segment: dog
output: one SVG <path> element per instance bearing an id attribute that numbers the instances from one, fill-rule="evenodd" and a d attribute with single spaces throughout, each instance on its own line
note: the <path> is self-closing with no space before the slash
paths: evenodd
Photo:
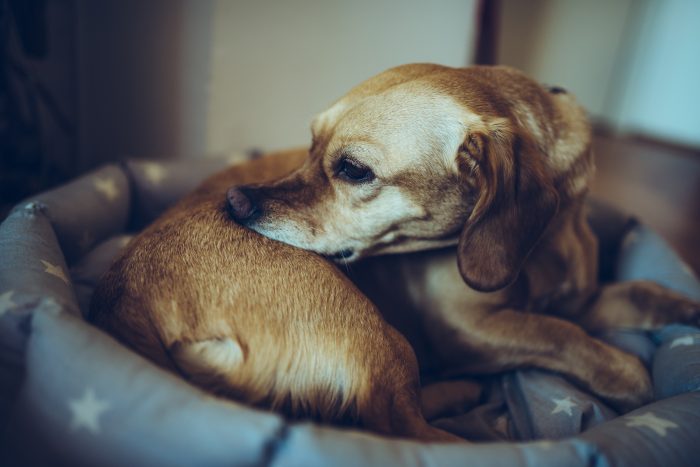
<path id="1" fill-rule="evenodd" d="M 355 423 L 380 434 L 429 441 L 462 440 L 427 424 L 421 413 L 419 375 L 415 354 L 405 339 L 383 320 L 373 304 L 329 261 L 317 255 L 266 238 L 231 221 L 225 201 L 226 189 L 233 183 L 263 182 L 278 177 L 301 165 L 305 152 L 283 152 L 223 171 L 209 179 L 134 238 L 97 285 L 91 303 L 89 320 L 148 359 L 208 390 L 249 404 L 276 410 L 292 418 L 309 418 L 328 422 Z"/>
<path id="2" fill-rule="evenodd" d="M 325 255 L 341 263 L 392 253 L 420 252 L 452 245 L 451 249 L 372 261 L 372 267 L 358 266 L 357 282 L 391 322 L 404 322 L 400 329 L 414 345 L 420 362 L 431 362 L 434 371 L 442 375 L 494 373 L 516 368 L 535 367 L 558 372 L 623 412 L 647 402 L 653 394 L 648 372 L 639 359 L 588 334 L 613 327 L 654 328 L 670 322 L 699 324 L 700 305 L 652 282 L 638 281 L 601 286 L 597 282 L 597 242 L 585 218 L 584 201 L 594 169 L 590 129 L 585 112 L 572 95 L 561 88 L 544 87 L 513 68 L 477 66 L 459 69 L 429 64 L 413 64 L 390 69 L 358 85 L 313 120 L 310 154 L 302 167 L 275 183 L 232 186 L 226 193 L 233 217 L 241 224 L 268 237 Z"/>

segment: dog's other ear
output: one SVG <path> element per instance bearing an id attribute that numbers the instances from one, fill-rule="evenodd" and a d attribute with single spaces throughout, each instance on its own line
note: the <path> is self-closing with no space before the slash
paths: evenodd
<path id="1" fill-rule="evenodd" d="M 460 236 L 458 247 L 458 262 L 460 273 L 467 284 L 475 290 L 489 292 L 501 289 L 515 281 L 527 257 L 534 247 L 557 210 L 559 198 L 552 181 L 545 168 L 544 157 L 532 141 L 512 132 L 507 120 L 497 120 L 469 133 L 458 155 L 458 162 L 462 175 L 475 177 L 480 192 L 476 204 Z"/>

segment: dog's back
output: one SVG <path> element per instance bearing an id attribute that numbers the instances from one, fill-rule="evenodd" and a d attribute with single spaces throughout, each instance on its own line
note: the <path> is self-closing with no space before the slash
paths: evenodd
<path id="1" fill-rule="evenodd" d="M 312 403 L 294 396 L 310 396 L 322 419 L 330 419 L 347 410 L 353 402 L 346 397 L 366 392 L 364 388 L 352 386 L 371 380 L 371 375 L 353 373 L 366 367 L 347 360 L 356 355 L 351 347 L 360 348 L 363 343 L 354 341 L 352 321 L 356 319 L 377 319 L 369 329 L 381 331 L 382 326 L 375 314 L 366 312 L 372 308 L 329 264 L 317 257 L 262 238 L 228 221 L 219 203 L 213 201 L 168 216 L 140 236 L 109 272 L 96 292 L 92 308 L 95 322 L 162 366 L 182 372 L 198 383 L 252 403 L 269 405 L 277 409 L 286 408 L 295 413 Z M 311 365 L 317 376 L 311 379 L 298 365 Z M 328 323 L 329 316 L 338 322 Z M 316 388 L 306 384 L 326 386 Z"/>
<path id="2" fill-rule="evenodd" d="M 306 416 L 324 420 L 357 419 L 379 432 L 440 439 L 444 434 L 425 425 L 417 405 L 417 369 L 413 352 L 403 338 L 384 322 L 372 304 L 331 264 L 317 255 L 270 240 L 231 222 L 225 210 L 225 189 L 232 184 L 255 181 L 283 173 L 291 165 L 300 163 L 304 152 L 253 162 L 213 177 L 139 235 L 119 258 L 97 287 L 91 306 L 92 321 L 157 364 L 180 373 L 201 386 L 248 403 L 273 408 L 295 417 Z M 402 422 L 391 422 L 397 416 Z"/>

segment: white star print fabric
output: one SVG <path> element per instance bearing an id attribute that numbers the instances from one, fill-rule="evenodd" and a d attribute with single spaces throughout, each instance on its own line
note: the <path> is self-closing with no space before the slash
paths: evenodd
<path id="1" fill-rule="evenodd" d="M 20 419 L 18 429 L 28 422 L 28 450 L 21 455 L 28 456 L 26 465 L 38 465 L 37 456 L 52 456 L 69 449 L 82 465 L 103 465 L 106 458 L 109 465 L 216 465 L 254 463 L 265 441 L 281 429 L 281 420 L 275 416 L 263 414 L 210 397 L 170 374 L 156 368 L 100 332 L 94 332 L 81 320 L 68 314 L 55 315 L 43 313 L 34 317 L 33 329 L 42 338 L 30 339 L 28 372 L 22 404 L 33 406 L 32 420 Z M 46 443 L 48 451 L 39 452 L 32 447 Z M 41 430 L 37 430 L 33 423 L 41 424 Z"/>
<path id="2" fill-rule="evenodd" d="M 652 412 L 646 412 L 640 415 L 628 415 L 626 425 L 629 427 L 643 427 L 651 430 L 660 437 L 665 437 L 669 429 L 678 428 L 678 424 L 669 420 L 658 417 Z"/>
<path id="3" fill-rule="evenodd" d="M 0 295 L 12 291 L 11 300 L 16 303 L 28 301 L 36 305 L 41 297 L 53 296 L 72 312 L 78 314 L 78 309 L 74 306 L 75 297 L 67 267 L 49 218 L 46 206 L 38 203 L 24 203 L 21 208 L 12 212 L 2 224 L 2 232 L 6 232 L 0 239 Z M 32 310 L 25 307 L 22 308 L 26 312 Z"/>
<path id="4" fill-rule="evenodd" d="M 554 407 L 551 413 L 553 415 L 561 412 L 565 413 L 569 417 L 573 416 L 572 408 L 573 409 L 577 407 L 576 402 L 572 401 L 571 395 L 561 399 L 552 398 L 552 402 L 554 403 Z"/>
<path id="5" fill-rule="evenodd" d="M 655 385 L 656 395 L 661 398 L 669 397 L 692 391 L 700 391 L 700 333 L 697 328 L 679 325 L 672 325 L 661 330 L 655 336 L 660 345 L 654 356 L 653 367 L 653 372 L 656 376 Z M 678 366 L 679 361 L 688 362 Z"/>
<path id="6" fill-rule="evenodd" d="M 108 410 L 110 406 L 109 402 L 99 399 L 92 388 L 88 386 L 80 398 L 76 399 L 71 399 L 68 404 L 71 412 L 71 428 L 75 430 L 82 428 L 94 434 L 100 434 L 100 419 L 103 413 Z"/>
<path id="7" fill-rule="evenodd" d="M 330 429 L 313 424 L 289 424 L 277 416 L 206 395 L 174 375 L 164 372 L 83 321 L 80 312 L 88 309 L 91 291 L 114 256 L 130 242 L 126 230 L 138 229 L 198 183 L 205 174 L 227 163 L 200 161 L 193 164 L 132 162 L 106 167 L 64 186 L 21 203 L 0 227 L 0 465 L 110 465 L 119 466 L 264 465 L 343 466 L 350 465 L 505 465 L 517 467 L 611 465 L 629 466 L 662 465 L 697 465 L 700 449 L 697 435 L 700 417 L 700 328 L 676 325 L 651 333 L 628 330 L 607 333 L 598 337 L 639 356 L 651 369 L 658 401 L 621 416 L 597 399 L 560 376 L 537 370 L 517 371 L 482 379 L 483 397 L 476 407 L 458 408 L 430 422 L 470 439 L 505 442 L 441 446 L 392 441 L 351 431 Z M 700 286 L 658 237 L 638 226 L 633 240 L 624 243 L 622 258 L 603 257 L 602 263 L 607 279 L 640 277 L 669 281 L 687 294 L 700 294 Z M 594 214 L 603 252 L 611 252 L 631 225 L 628 218 L 617 219 Z M 654 264 L 644 263 L 649 250 Z"/>

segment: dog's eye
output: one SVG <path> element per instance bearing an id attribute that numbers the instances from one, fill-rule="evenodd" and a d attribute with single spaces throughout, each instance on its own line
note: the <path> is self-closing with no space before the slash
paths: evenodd
<path id="1" fill-rule="evenodd" d="M 348 181 L 355 182 L 366 182 L 374 179 L 374 174 L 370 169 L 356 162 L 346 158 L 343 158 L 338 165 L 337 172 L 338 176 Z"/>

